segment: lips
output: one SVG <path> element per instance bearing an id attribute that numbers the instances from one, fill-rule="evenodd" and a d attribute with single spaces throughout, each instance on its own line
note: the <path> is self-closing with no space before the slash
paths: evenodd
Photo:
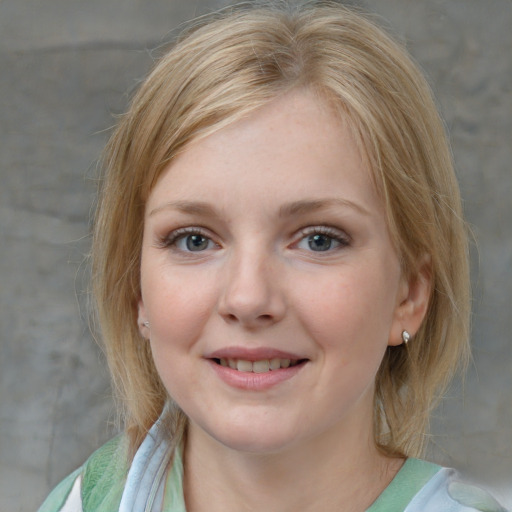
<path id="1" fill-rule="evenodd" d="M 267 389 L 294 376 L 310 360 L 299 355 L 269 348 L 250 349 L 245 347 L 230 347 L 213 352 L 205 356 L 212 366 L 216 373 L 223 380 L 234 387 L 246 389 Z"/>
<path id="2" fill-rule="evenodd" d="M 226 358 L 215 358 L 214 361 L 224 367 L 228 367 L 235 370 L 242 372 L 265 373 L 271 371 L 276 371 L 283 368 L 286 368 L 297 365 L 301 360 L 297 359 L 281 358 L 275 357 L 275 358 L 252 361 L 246 359 Z"/>

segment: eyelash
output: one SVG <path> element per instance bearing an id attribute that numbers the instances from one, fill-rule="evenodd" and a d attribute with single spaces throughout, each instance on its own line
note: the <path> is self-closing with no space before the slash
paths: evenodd
<path id="1" fill-rule="evenodd" d="M 216 245 L 212 238 L 210 233 L 200 228 L 196 227 L 188 227 L 184 228 L 180 228 L 173 231 L 168 235 L 159 241 L 159 246 L 166 248 L 171 248 L 176 251 L 182 253 L 187 251 L 180 250 L 177 246 L 177 242 L 189 236 L 197 235 L 203 237 Z"/>
<path id="2" fill-rule="evenodd" d="M 325 225 L 323 226 L 310 226 L 299 230 L 297 241 L 292 244 L 292 247 L 296 247 L 309 237 L 316 235 L 322 235 L 327 237 L 333 241 L 340 245 L 332 249 L 330 246 L 325 250 L 314 251 L 312 248 L 310 252 L 332 252 L 333 249 L 341 249 L 350 245 L 351 240 L 349 236 L 340 229 Z M 190 236 L 197 235 L 203 237 L 212 243 L 219 247 L 213 240 L 211 234 L 207 231 L 201 228 L 195 227 L 187 227 L 174 230 L 168 235 L 160 240 L 158 245 L 163 248 L 170 248 L 179 253 L 191 253 L 196 252 L 200 253 L 204 251 L 186 251 L 177 247 L 177 242 Z"/>
<path id="3" fill-rule="evenodd" d="M 339 244 L 338 249 L 341 249 L 349 246 L 351 241 L 350 236 L 340 229 L 329 226 L 312 226 L 305 228 L 301 229 L 299 233 L 300 237 L 294 245 L 297 245 L 301 242 L 314 235 L 323 235 L 329 238 Z M 333 250 L 329 247 L 330 250 L 322 251 L 310 251 L 313 252 L 330 252 Z"/>

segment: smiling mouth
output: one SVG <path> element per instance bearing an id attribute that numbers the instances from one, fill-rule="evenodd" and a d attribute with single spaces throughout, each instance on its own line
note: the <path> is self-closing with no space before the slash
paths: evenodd
<path id="1" fill-rule="evenodd" d="M 306 361 L 306 359 L 284 359 L 280 358 L 264 359 L 255 361 L 251 361 L 242 359 L 224 358 L 213 358 L 213 361 L 220 366 L 227 367 L 240 372 L 265 373 L 295 366 Z"/>

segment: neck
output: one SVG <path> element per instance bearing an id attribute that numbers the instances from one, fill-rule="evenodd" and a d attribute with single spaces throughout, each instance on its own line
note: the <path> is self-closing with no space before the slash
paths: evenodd
<path id="1" fill-rule="evenodd" d="M 249 453 L 231 449 L 213 439 L 198 427 L 191 425 L 185 450 L 185 496 L 188 512 L 198 512 L 275 510 L 278 503 L 280 511 L 329 511 L 362 512 L 368 508 L 393 478 L 403 463 L 402 459 L 392 459 L 381 454 L 375 446 L 371 432 L 359 432 L 356 440 L 353 436 L 340 436 L 339 429 L 291 447 L 272 453 Z"/>

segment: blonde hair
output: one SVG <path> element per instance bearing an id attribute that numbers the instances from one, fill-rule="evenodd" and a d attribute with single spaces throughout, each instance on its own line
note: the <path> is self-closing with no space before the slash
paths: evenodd
<path id="1" fill-rule="evenodd" d="M 135 95 L 128 112 L 123 116 L 105 151 L 104 164 L 106 170 L 96 218 L 93 245 L 93 285 L 107 358 L 121 406 L 133 453 L 170 399 L 155 369 L 149 345 L 142 339 L 137 326 L 137 306 L 140 295 L 140 264 L 145 202 L 162 172 L 187 144 L 243 117 L 280 95 L 300 87 L 316 91 L 348 120 L 370 164 L 376 185 L 386 206 L 390 232 L 406 274 L 413 277 L 429 255 L 432 289 L 427 315 L 418 333 L 408 345 L 388 348 L 376 379 L 374 426 L 376 445 L 389 455 L 418 456 L 422 450 L 430 412 L 460 363 L 468 357 L 469 291 L 467 240 L 458 188 L 444 129 L 425 79 L 405 50 L 364 14 L 333 3 L 308 2 L 300 5 L 277 2 L 237 6 L 198 20 L 161 59 Z M 170 412 L 176 439 L 184 431 L 186 419 L 176 406 Z"/>

